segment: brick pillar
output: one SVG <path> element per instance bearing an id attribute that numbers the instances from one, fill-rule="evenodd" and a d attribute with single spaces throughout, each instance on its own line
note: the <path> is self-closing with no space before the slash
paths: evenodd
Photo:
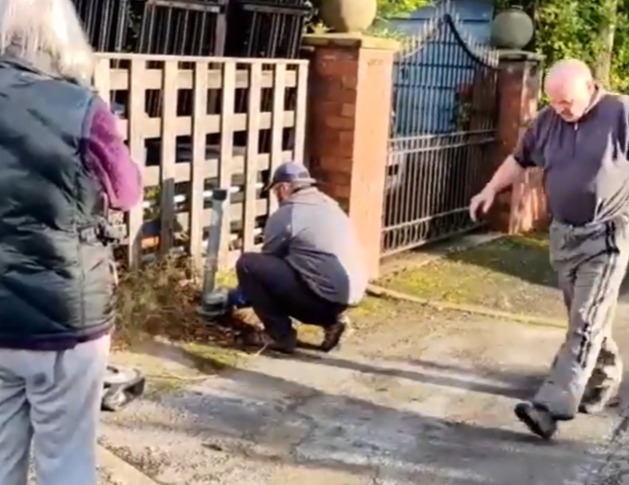
<path id="1" fill-rule="evenodd" d="M 496 169 L 510 153 L 511 154 L 529 124 L 537 113 L 539 97 L 541 93 L 542 69 L 542 58 L 536 54 L 520 51 L 502 51 L 500 59 L 500 71 L 498 79 L 499 115 L 497 134 L 498 141 L 497 148 Z M 535 229 L 546 229 L 548 222 L 548 217 L 546 199 L 542 181 L 543 175 L 541 169 L 530 169 L 525 172 L 524 178 L 514 185 L 512 189 L 500 195 L 491 219 L 493 228 L 511 234 L 525 232 Z"/>
<path id="2" fill-rule="evenodd" d="M 347 212 L 355 226 L 366 253 L 371 278 L 378 276 L 381 248 L 382 225 L 386 163 L 391 118 L 392 72 L 394 53 L 398 44 L 394 41 L 349 34 L 306 35 L 305 43 L 312 48 L 309 84 L 309 106 L 307 154 L 312 174 L 321 182 L 322 190 L 338 201 Z"/>

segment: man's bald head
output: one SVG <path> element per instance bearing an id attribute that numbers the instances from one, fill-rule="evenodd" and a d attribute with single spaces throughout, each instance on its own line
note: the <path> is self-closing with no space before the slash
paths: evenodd
<path id="1" fill-rule="evenodd" d="M 587 64 L 580 60 L 576 59 L 567 59 L 558 62 L 553 65 L 549 71 L 546 78 L 546 89 L 551 89 L 559 85 L 563 85 L 573 83 L 578 80 L 581 81 L 592 81 L 592 74 L 590 69 Z"/>
<path id="2" fill-rule="evenodd" d="M 575 59 L 567 59 L 558 62 L 552 66 L 546 77 L 545 90 L 550 100 L 552 106 L 561 117 L 570 122 L 575 122 L 582 117 L 587 110 L 592 100 L 596 87 L 590 68 L 582 61 Z"/>

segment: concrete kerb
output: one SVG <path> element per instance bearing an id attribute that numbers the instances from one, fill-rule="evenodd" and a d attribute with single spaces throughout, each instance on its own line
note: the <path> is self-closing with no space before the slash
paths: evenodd
<path id="1" fill-rule="evenodd" d="M 116 484 L 125 485 L 160 485 L 155 481 L 121 458 L 102 446 L 99 446 L 98 453 L 98 457 L 99 465 L 111 474 Z"/>
<path id="2" fill-rule="evenodd" d="M 565 329 L 566 325 L 565 321 L 561 319 L 550 318 L 526 314 L 516 313 L 501 311 L 478 305 L 460 304 L 445 301 L 424 299 L 413 295 L 384 288 L 370 283 L 367 290 L 367 294 L 375 297 L 401 301 L 407 301 L 434 308 L 438 310 L 449 310 L 485 316 L 502 320 L 507 320 L 514 321 L 525 324 L 547 327 Z"/>

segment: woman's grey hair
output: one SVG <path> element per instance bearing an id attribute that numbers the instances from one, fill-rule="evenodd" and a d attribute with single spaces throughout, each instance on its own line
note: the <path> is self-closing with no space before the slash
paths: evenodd
<path id="1" fill-rule="evenodd" d="M 0 54 L 10 54 L 15 55 L 28 62 L 38 69 L 83 83 L 90 83 L 94 72 L 94 53 L 87 39 L 72 0 L 0 0 Z"/>

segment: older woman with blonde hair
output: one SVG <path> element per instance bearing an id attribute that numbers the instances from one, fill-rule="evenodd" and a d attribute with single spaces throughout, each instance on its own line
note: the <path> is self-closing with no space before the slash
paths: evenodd
<path id="1" fill-rule="evenodd" d="M 132 161 L 116 127 L 116 120 L 106 104 L 90 87 L 93 70 L 93 56 L 71 0 L 0 0 L 0 485 L 26 485 L 31 443 L 38 485 L 96 485 L 96 443 L 101 394 L 112 329 L 115 279 L 112 270 L 112 253 L 106 233 L 106 208 L 128 210 L 138 201 L 141 193 L 140 171 Z"/>

